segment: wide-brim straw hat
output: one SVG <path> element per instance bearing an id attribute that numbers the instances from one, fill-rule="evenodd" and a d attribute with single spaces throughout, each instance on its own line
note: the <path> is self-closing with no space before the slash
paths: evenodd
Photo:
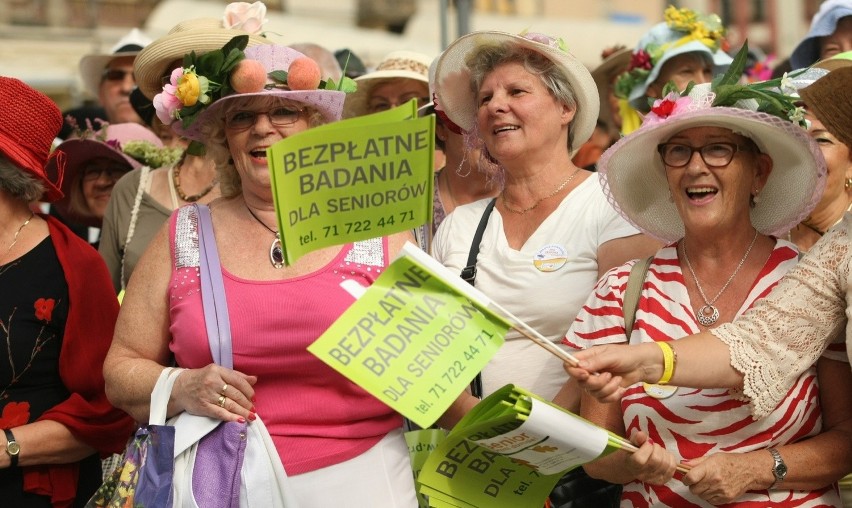
<path id="1" fill-rule="evenodd" d="M 632 53 L 631 49 L 625 47 L 617 50 L 605 58 L 600 65 L 590 72 L 599 92 L 600 110 L 598 119 L 606 125 L 611 136 L 618 136 L 619 130 L 613 123 L 613 116 L 610 105 L 609 98 L 609 91 L 611 87 L 611 83 L 614 78 L 628 67 Z"/>
<path id="2" fill-rule="evenodd" d="M 137 56 L 153 40 L 138 29 L 134 28 L 113 46 L 108 53 L 90 54 L 83 57 L 79 63 L 79 71 L 86 90 L 96 98 L 98 95 L 103 73 L 109 62 L 117 58 Z"/>
<path id="3" fill-rule="evenodd" d="M 438 106 L 450 119 L 464 130 L 469 131 L 474 128 L 477 108 L 476 93 L 471 86 L 471 74 L 467 60 L 483 47 L 505 44 L 513 44 L 545 56 L 561 70 L 573 90 L 577 104 L 577 110 L 573 121 L 572 130 L 573 141 L 569 151 L 573 153 L 590 138 L 595 128 L 600 108 L 600 102 L 597 87 L 588 69 L 573 55 L 559 47 L 557 40 L 538 34 L 519 35 L 496 31 L 482 31 L 470 33 L 455 40 L 442 54 L 438 62 L 436 72 L 436 93 Z"/>
<path id="4" fill-rule="evenodd" d="M 849 94 L 849 83 L 852 83 L 852 66 L 845 66 L 831 71 L 825 76 L 817 80 L 811 85 L 799 91 L 800 95 L 809 109 L 823 124 L 829 132 L 835 136 L 848 147 L 852 148 L 852 98 Z"/>
<path id="5" fill-rule="evenodd" d="M 48 160 L 53 158 L 50 153 L 52 144 L 63 125 L 62 113 L 50 98 L 17 79 L 0 76 L 0 151 L 0 155 L 22 170 L 41 182 L 45 190 L 44 201 L 54 202 L 62 197 L 60 186 L 65 169 L 63 160 L 56 161 L 54 173 L 49 174 L 44 170 Z"/>
<path id="6" fill-rule="evenodd" d="M 145 141 L 160 149 L 163 145 L 162 141 L 152 131 L 137 123 L 108 124 L 103 131 L 92 133 L 90 137 L 65 140 L 55 150 L 57 156 L 65 157 L 66 171 L 61 188 L 64 196 L 55 204 L 63 218 L 92 227 L 100 227 L 102 220 L 86 215 L 80 215 L 71 205 L 71 186 L 75 184 L 78 174 L 86 168 L 88 162 L 98 159 L 108 159 L 117 163 L 128 172 L 141 166 L 140 162 L 122 152 L 122 147 L 132 141 Z M 56 156 L 47 163 L 47 173 L 55 172 Z"/>
<path id="7" fill-rule="evenodd" d="M 790 55 L 790 62 L 793 70 L 809 66 L 820 59 L 820 38 L 834 34 L 838 23 L 843 17 L 852 16 L 852 0 L 828 0 L 821 3 L 820 8 L 814 16 L 808 33 L 799 43 Z"/>
<path id="8" fill-rule="evenodd" d="M 693 106 L 681 113 L 672 115 L 663 121 L 649 122 L 647 117 L 642 127 L 617 142 L 600 157 L 598 168 L 604 190 L 611 204 L 625 219 L 643 232 L 666 242 L 671 242 L 684 237 L 684 224 L 675 204 L 671 201 L 665 168 L 656 147 L 681 131 L 696 127 L 723 127 L 753 140 L 762 153 L 768 154 L 773 162 L 773 168 L 760 195 L 760 201 L 750 212 L 752 225 L 762 234 L 777 236 L 785 233 L 807 216 L 820 199 L 825 185 L 826 167 L 821 151 L 805 129 L 792 122 L 770 114 L 737 107 L 711 107 L 710 84 L 696 85 L 690 94 Z"/>
<path id="9" fill-rule="evenodd" d="M 819 68 L 831 71 L 844 67 L 852 66 L 852 51 L 846 51 L 820 61 L 813 65 L 814 68 Z"/>
<path id="10" fill-rule="evenodd" d="M 179 120 L 172 124 L 172 128 L 179 134 L 189 139 L 205 143 L 203 127 L 210 122 L 221 121 L 225 105 L 230 101 L 237 98 L 256 97 L 272 97 L 285 99 L 314 108 L 322 115 L 326 122 L 330 123 L 341 119 L 346 92 L 322 89 L 306 90 L 287 90 L 278 87 L 251 93 L 235 93 L 223 97 L 215 101 L 204 110 L 189 127 L 184 128 Z M 288 71 L 291 63 L 299 58 L 308 58 L 301 53 L 287 46 L 264 44 L 246 48 L 245 53 L 246 59 L 259 61 L 265 69 L 267 74 L 278 70 Z"/>
<path id="11" fill-rule="evenodd" d="M 142 50 L 138 55 L 134 63 L 134 70 L 138 87 L 147 98 L 152 100 L 162 89 L 173 69 L 175 61 L 182 61 L 184 55 L 194 51 L 199 55 L 220 49 L 236 35 L 249 35 L 248 47 L 264 44 L 273 44 L 273 42 L 263 37 L 235 28 L 224 28 L 222 19 L 210 18 L 199 18 L 178 23 L 164 36 L 157 39 Z"/>
<path id="12" fill-rule="evenodd" d="M 368 113 L 369 99 L 373 89 L 379 83 L 392 79 L 409 79 L 420 82 L 428 89 L 429 85 L 429 68 L 433 59 L 425 54 L 409 51 L 395 51 L 388 54 L 380 61 L 375 70 L 355 78 L 357 85 L 357 90 L 346 97 L 344 117 L 362 116 Z"/>

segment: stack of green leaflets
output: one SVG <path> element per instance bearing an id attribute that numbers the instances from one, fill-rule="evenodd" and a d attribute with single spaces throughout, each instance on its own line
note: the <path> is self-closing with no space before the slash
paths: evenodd
<path id="1" fill-rule="evenodd" d="M 572 413 L 514 385 L 506 385 L 482 401 L 460 421 L 430 456 L 419 475 L 419 493 L 429 496 L 430 505 L 437 508 L 450 507 L 476 508 L 523 507 L 540 508 L 559 479 L 571 469 L 619 449 L 631 447 L 630 443 Z"/>

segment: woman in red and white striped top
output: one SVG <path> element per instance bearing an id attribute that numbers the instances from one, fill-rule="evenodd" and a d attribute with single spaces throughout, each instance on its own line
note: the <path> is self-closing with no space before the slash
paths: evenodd
<path id="1" fill-rule="evenodd" d="M 825 164 L 806 132 L 781 113 L 777 116 L 716 104 L 709 85 L 699 85 L 682 97 L 675 94 L 657 102 L 640 130 L 616 143 L 601 159 L 601 171 L 612 202 L 632 224 L 669 243 L 652 258 L 638 302 L 632 333 L 627 338 L 623 307 L 632 262 L 611 270 L 600 281 L 565 338 L 564 344 L 579 349 L 601 344 L 672 341 L 729 322 L 763 297 L 798 260 L 795 246 L 777 238 L 811 210 L 824 184 Z M 629 438 L 640 447 L 636 453 L 617 452 L 585 466 L 591 476 L 625 484 L 621 506 L 705 506 L 725 504 L 736 506 L 841 506 L 834 482 L 845 474 L 831 456 L 851 448 L 847 433 L 852 417 L 843 406 L 852 386 L 848 365 L 825 358 L 802 374 L 776 409 L 755 420 L 747 403 L 735 390 L 683 388 L 665 384 L 636 384 L 628 387 L 620 404 L 602 404 L 585 394 L 580 405 L 583 416 Z M 684 476 L 673 477 L 678 462 L 691 470 Z"/>

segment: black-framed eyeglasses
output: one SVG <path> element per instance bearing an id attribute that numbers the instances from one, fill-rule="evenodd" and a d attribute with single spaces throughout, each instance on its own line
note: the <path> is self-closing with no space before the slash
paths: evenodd
<path id="1" fill-rule="evenodd" d="M 722 142 L 713 142 L 699 147 L 695 147 L 680 143 L 665 143 L 658 145 L 657 149 L 661 157 L 663 163 L 667 166 L 675 168 L 685 167 L 689 162 L 695 152 L 699 153 L 704 163 L 709 167 L 717 168 L 726 166 L 730 164 L 735 154 L 739 151 L 753 151 L 753 147 L 741 146 L 734 143 Z"/>
<path id="2" fill-rule="evenodd" d="M 236 111 L 226 114 L 225 123 L 228 128 L 235 131 L 240 131 L 248 129 L 254 125 L 259 115 L 266 115 L 273 126 L 280 127 L 288 126 L 297 122 L 305 109 L 288 106 L 279 106 L 267 111 L 252 111 L 246 110 Z"/>
<path id="3" fill-rule="evenodd" d="M 111 81 L 124 81 L 127 75 L 131 75 L 135 82 L 135 76 L 133 72 L 134 71 L 117 68 L 108 68 L 103 71 L 102 76 L 102 80 Z"/>

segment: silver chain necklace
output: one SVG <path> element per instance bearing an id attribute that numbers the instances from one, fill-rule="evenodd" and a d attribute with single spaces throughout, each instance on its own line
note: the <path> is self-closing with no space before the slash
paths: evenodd
<path id="1" fill-rule="evenodd" d="M 34 212 L 31 211 L 31 214 L 17 230 L 14 235 L 13 239 L 11 243 L 2 257 L 4 258 L 10 253 L 12 249 L 16 244 L 18 240 L 19 235 L 24 228 L 28 225 L 34 216 Z"/>
<path id="2" fill-rule="evenodd" d="M 687 254 L 685 242 L 682 242 L 684 258 L 698 290 L 705 303 L 698 311 L 696 316 L 699 323 L 706 327 L 714 324 L 719 319 L 719 310 L 713 305 L 727 288 L 741 268 L 748 257 L 758 235 L 756 229 L 753 238 L 745 254 L 729 278 L 717 294 L 712 300 L 708 300 L 700 284 Z"/>
<path id="3" fill-rule="evenodd" d="M 255 214 L 246 203 L 246 207 L 251 216 L 266 229 L 274 234 L 275 238 L 270 246 L 269 253 L 269 258 L 270 262 L 274 268 L 279 269 L 283 268 L 284 264 L 284 259 L 283 252 L 280 240 L 280 236 L 279 232 L 274 230 L 268 226 L 262 221 Z"/>

